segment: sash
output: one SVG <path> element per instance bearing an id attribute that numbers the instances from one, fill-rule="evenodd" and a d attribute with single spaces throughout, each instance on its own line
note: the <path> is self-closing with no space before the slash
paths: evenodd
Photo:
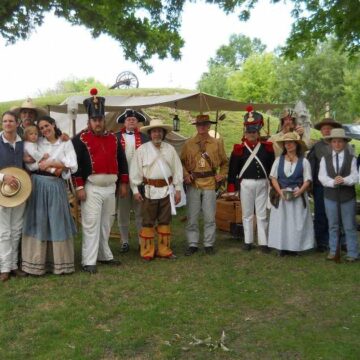
<path id="1" fill-rule="evenodd" d="M 171 212 L 172 216 L 177 214 L 176 210 L 175 201 L 175 189 L 174 185 L 169 183 L 168 178 L 166 175 L 165 166 L 167 166 L 169 170 L 170 170 L 169 166 L 163 157 L 160 151 L 156 148 L 152 142 L 151 143 L 151 148 L 156 157 L 154 161 L 153 161 L 151 165 L 152 165 L 156 162 L 157 162 L 164 178 L 167 184 L 169 192 L 169 196 L 171 208 Z"/>

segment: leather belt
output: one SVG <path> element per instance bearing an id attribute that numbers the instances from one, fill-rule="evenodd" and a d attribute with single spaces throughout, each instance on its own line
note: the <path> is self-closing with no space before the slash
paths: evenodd
<path id="1" fill-rule="evenodd" d="M 165 179 L 149 179 L 144 177 L 143 180 L 144 184 L 149 185 L 156 187 L 163 187 L 167 186 L 167 183 Z M 169 184 L 171 184 L 174 178 L 170 177 L 168 179 Z"/>
<path id="2" fill-rule="evenodd" d="M 204 172 L 192 172 L 191 174 L 195 179 L 199 178 L 203 178 L 212 177 L 215 175 L 214 171 L 206 171 Z"/>

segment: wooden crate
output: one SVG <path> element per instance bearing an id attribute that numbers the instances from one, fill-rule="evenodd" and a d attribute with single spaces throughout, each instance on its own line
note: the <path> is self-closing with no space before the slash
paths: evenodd
<path id="1" fill-rule="evenodd" d="M 242 216 L 241 205 L 240 201 L 227 201 L 222 199 L 218 199 L 216 203 L 216 225 L 218 229 L 225 231 L 230 231 L 230 223 L 242 223 Z"/>

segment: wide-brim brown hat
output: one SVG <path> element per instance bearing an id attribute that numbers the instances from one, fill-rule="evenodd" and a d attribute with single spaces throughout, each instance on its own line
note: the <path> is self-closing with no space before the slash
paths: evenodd
<path id="1" fill-rule="evenodd" d="M 333 127 L 334 128 L 342 128 L 342 125 L 334 120 L 330 118 L 325 118 L 319 122 L 318 123 L 314 125 L 314 128 L 318 130 L 321 130 L 322 126 L 329 125 Z"/>
<path id="2" fill-rule="evenodd" d="M 20 205 L 26 201 L 30 195 L 32 190 L 32 186 L 31 179 L 27 172 L 21 168 L 15 167 L 8 167 L 0 170 L 0 172 L 6 175 L 12 175 L 17 179 L 18 185 L 17 190 L 11 187 L 3 182 L 0 182 L 0 205 L 7 208 L 11 208 Z"/>
<path id="3" fill-rule="evenodd" d="M 165 123 L 160 119 L 154 118 L 150 121 L 150 124 L 146 126 L 141 127 L 140 130 L 143 133 L 147 134 L 148 132 L 149 131 L 154 128 L 160 128 L 164 129 L 166 133 L 167 133 L 173 130 L 173 129 L 172 125 L 167 124 L 163 124 Z"/>
<path id="4" fill-rule="evenodd" d="M 345 134 L 345 130 L 342 128 L 335 128 L 331 130 L 331 132 L 329 136 L 325 136 L 324 139 L 329 140 L 336 138 L 344 139 L 344 140 L 348 142 L 352 140 L 350 137 Z"/>
<path id="5" fill-rule="evenodd" d="M 17 115 L 18 117 L 19 115 L 21 110 L 26 109 L 30 109 L 35 111 L 37 115 L 37 118 L 48 115 L 48 111 L 45 109 L 37 106 L 33 103 L 32 99 L 28 98 L 27 100 L 23 102 L 21 106 L 11 108 L 11 111 L 15 112 Z"/>
<path id="6" fill-rule="evenodd" d="M 304 141 L 300 138 L 299 134 L 295 132 L 289 132 L 287 133 L 286 133 L 278 140 L 275 142 L 282 148 L 284 148 L 284 143 L 288 141 L 293 141 L 301 145 L 301 148 L 304 153 L 307 149 L 308 150 L 306 145 Z"/>
<path id="7" fill-rule="evenodd" d="M 194 120 L 191 124 L 193 125 L 208 124 L 216 124 L 216 122 L 210 120 L 210 118 L 208 114 L 200 114 L 196 116 L 195 121 Z"/>

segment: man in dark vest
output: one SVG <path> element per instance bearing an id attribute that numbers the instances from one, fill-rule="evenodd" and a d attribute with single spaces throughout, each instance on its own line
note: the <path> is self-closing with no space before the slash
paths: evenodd
<path id="1" fill-rule="evenodd" d="M 18 268 L 18 251 L 23 225 L 23 216 L 25 208 L 25 203 L 14 207 L 8 207 L 0 206 L 0 281 L 7 281 L 11 273 L 18 276 L 25 276 L 27 275 Z M 16 114 L 11 111 L 7 111 L 2 116 L 2 125 L 3 131 L 0 132 L 0 169 L 10 166 L 23 168 L 23 141 L 17 133 L 17 129 L 19 125 Z M 17 183 L 16 178 L 10 174 L 5 174 L 0 170 L 0 186 L 4 184 L 16 189 Z"/>
<path id="2" fill-rule="evenodd" d="M 324 187 L 324 198 L 326 214 L 328 219 L 329 227 L 329 243 L 330 251 L 327 259 L 334 260 L 338 241 L 340 221 L 344 229 L 347 248 L 347 255 L 346 260 L 353 263 L 358 257 L 358 253 L 357 234 L 355 218 L 356 212 L 356 200 L 355 185 L 359 180 L 359 176 L 356 163 L 356 158 L 347 150 L 346 145 L 351 139 L 346 136 L 344 129 L 332 129 L 330 136 L 326 137 L 329 141 L 332 149 L 331 153 L 323 157 L 320 163 L 319 179 Z"/>
<path id="3" fill-rule="evenodd" d="M 241 181 L 240 192 L 244 233 L 244 249 L 248 251 L 253 248 L 254 238 L 254 209 L 256 213 L 258 239 L 258 243 L 263 252 L 268 252 L 267 239 L 267 231 L 268 225 L 266 209 L 268 196 L 268 176 L 275 158 L 272 142 L 260 141 L 260 131 L 263 125 L 263 117 L 259 112 L 255 112 L 251 106 L 247 108 L 244 120 L 245 132 L 244 141 L 240 144 L 235 144 L 230 158 L 228 178 L 228 192 L 235 192 L 238 179 Z"/>
<path id="4" fill-rule="evenodd" d="M 321 158 L 331 153 L 330 141 L 324 138 L 331 134 L 331 130 L 337 128 L 342 128 L 341 124 L 334 121 L 334 119 L 326 118 L 315 125 L 315 129 L 320 130 L 321 134 L 324 137 L 312 147 L 307 157 L 310 162 L 313 180 L 314 213 L 314 226 L 315 238 L 317 246 L 317 251 L 324 252 L 328 250 L 329 239 L 328 224 L 325 211 L 324 198 L 324 189 L 318 178 L 318 176 Z"/>
<path id="5" fill-rule="evenodd" d="M 143 144 L 149 140 L 148 136 L 139 131 L 138 123 L 145 123 L 146 119 L 144 115 L 139 112 L 132 109 L 127 109 L 117 118 L 117 123 L 124 124 L 122 128 L 116 135 L 125 153 L 129 169 L 136 150 Z M 117 219 L 122 243 L 121 252 L 125 253 L 129 251 L 129 228 L 130 214 L 131 210 L 134 210 L 135 216 L 135 220 L 137 231 L 137 235 L 141 232 L 142 225 L 141 206 L 140 202 L 135 201 L 131 189 L 128 183 L 128 191 L 126 196 L 117 198 Z"/>

